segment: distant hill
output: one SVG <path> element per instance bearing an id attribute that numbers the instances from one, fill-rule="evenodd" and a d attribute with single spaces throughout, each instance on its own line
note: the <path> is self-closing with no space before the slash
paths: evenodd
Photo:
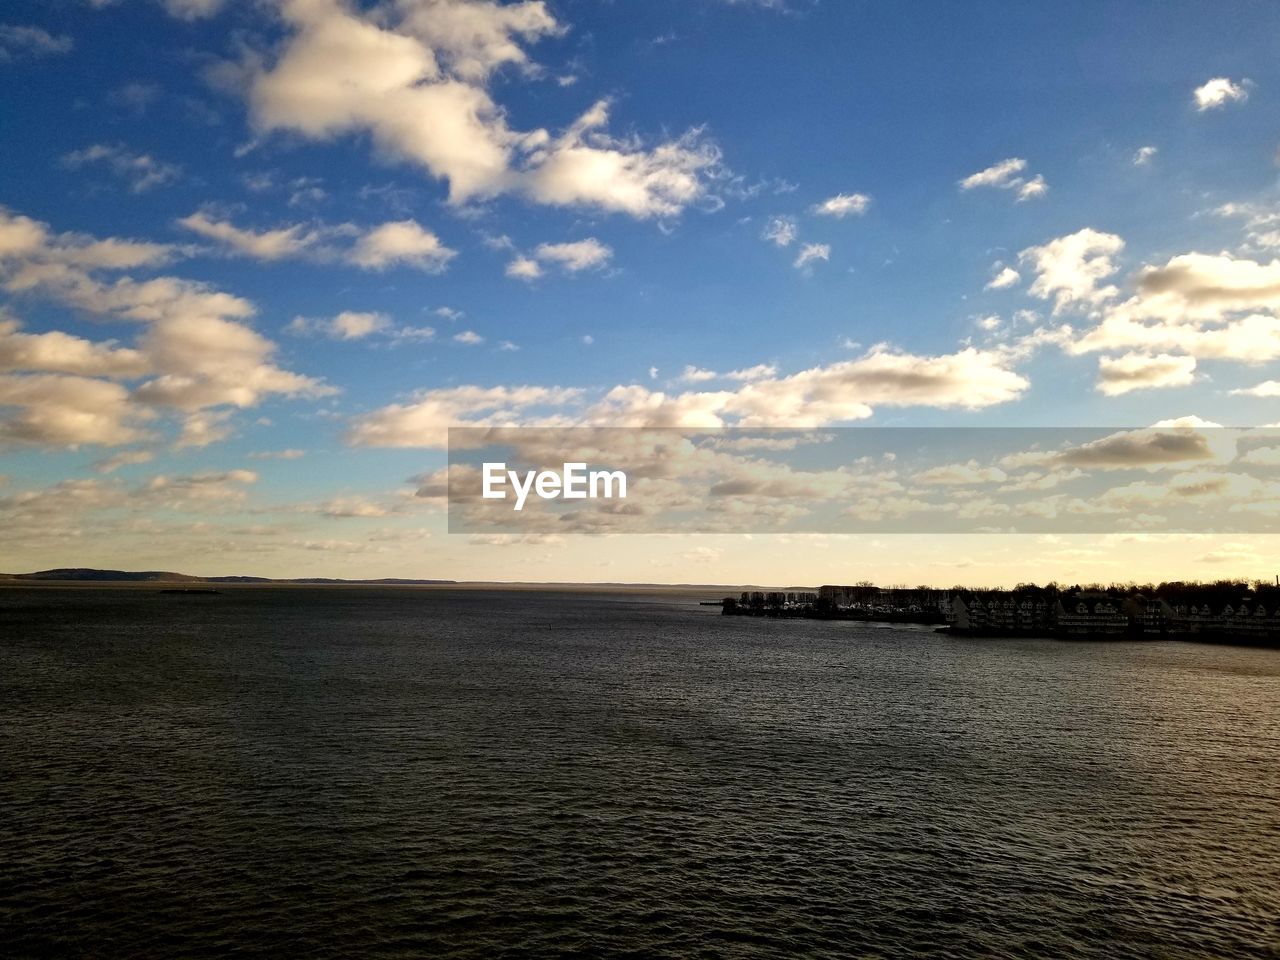
<path id="1" fill-rule="evenodd" d="M 128 571 L 87 568 L 57 568 L 22 574 L 0 574 L 0 579 L 7 580 L 38 581 L 122 582 L 189 583 L 271 583 L 294 584 L 359 584 L 412 585 L 451 584 L 457 582 L 452 580 L 387 578 L 375 579 L 304 578 L 284 579 L 244 576 L 201 577 L 166 571 Z"/>

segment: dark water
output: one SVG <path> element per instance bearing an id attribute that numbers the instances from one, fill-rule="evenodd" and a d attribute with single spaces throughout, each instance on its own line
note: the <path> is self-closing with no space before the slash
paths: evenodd
<path id="1" fill-rule="evenodd" d="M 677 598 L 372 590 L 234 590 L 215 597 L 160 596 L 152 590 L 0 590 L 0 955 L 113 957 L 780 956 L 1280 957 L 1280 651 L 1174 644 L 956 641 L 917 628 L 735 619 Z"/>

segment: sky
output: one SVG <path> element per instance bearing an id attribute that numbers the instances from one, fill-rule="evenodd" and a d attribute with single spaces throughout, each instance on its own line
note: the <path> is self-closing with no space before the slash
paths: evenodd
<path id="1" fill-rule="evenodd" d="M 438 480 L 449 426 L 736 427 L 1259 427 L 1280 421 L 1280 128 L 1280 9 L 1260 3 L 889 3 L 782 0 L 488 2 L 484 0 L 8 0 L 0 14 L 0 571 L 80 566 L 293 576 L 808 584 L 865 580 L 937 584 L 1273 576 L 1280 477 L 1265 459 L 1134 464 L 1130 484 L 1157 470 L 1169 497 L 1203 486 L 1201 472 L 1258 518 L 1257 535 L 1174 535 L 1122 497 L 1112 504 L 1109 533 L 883 535 L 751 530 L 750 534 L 449 533 Z M 856 500 L 859 480 L 846 473 L 834 495 Z"/>

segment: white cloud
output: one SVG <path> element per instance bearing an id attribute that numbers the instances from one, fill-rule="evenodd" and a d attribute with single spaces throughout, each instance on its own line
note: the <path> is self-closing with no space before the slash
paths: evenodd
<path id="1" fill-rule="evenodd" d="M 66 154 L 62 159 L 64 166 L 76 170 L 95 164 L 103 164 L 116 176 L 129 182 L 132 193 L 142 193 L 154 188 L 175 183 L 181 176 L 183 170 L 179 166 L 159 161 L 147 154 L 134 153 L 119 145 L 96 144 L 81 150 Z"/>
<path id="2" fill-rule="evenodd" d="M 72 38 L 65 35 L 56 35 L 34 26 L 0 24 L 0 64 L 8 63 L 22 58 L 46 56 L 69 53 L 74 46 Z"/>
<path id="3" fill-rule="evenodd" d="M 1261 363 L 1280 357 L 1280 318 L 1274 314 L 1280 306 L 1280 261 L 1264 263 L 1225 254 L 1212 255 L 1192 253 L 1175 256 L 1163 265 L 1145 267 L 1138 273 L 1135 294 L 1122 302 L 1107 305 L 1102 321 L 1078 340 L 1072 349 L 1077 352 L 1123 349 L 1175 351 L 1203 358 L 1229 359 L 1247 363 Z"/>
<path id="4" fill-rule="evenodd" d="M 1232 390 L 1231 393 L 1235 395 L 1242 395 L 1267 398 L 1280 397 L 1280 381 L 1276 380 L 1268 380 L 1260 383 L 1252 387 Z"/>
<path id="5" fill-rule="evenodd" d="M 131 378 L 141 376 L 150 370 L 150 363 L 144 354 L 136 350 L 116 347 L 114 342 L 97 343 L 58 331 L 36 334 L 21 333 L 18 322 L 0 317 L 0 371 L 26 371 Z"/>
<path id="6" fill-rule="evenodd" d="M 761 234 L 762 238 L 780 247 L 786 247 L 795 241 L 798 235 L 798 228 L 794 218 L 785 216 L 776 216 L 770 218 L 766 223 Z"/>
<path id="7" fill-rule="evenodd" d="M 809 243 L 802 246 L 793 264 L 795 268 L 803 270 L 808 267 L 815 261 L 820 260 L 825 262 L 829 260 L 831 248 L 828 244 Z"/>
<path id="8" fill-rule="evenodd" d="M 1022 158 L 1009 158 L 962 179 L 959 183 L 960 189 L 965 191 L 981 187 L 1010 188 L 1022 182 L 1020 175 L 1027 165 L 1027 161 Z"/>
<path id="9" fill-rule="evenodd" d="M 545 36 L 557 36 L 564 33 L 542 0 L 504 4 L 483 0 L 461 3 L 450 0 L 397 0 L 395 5 L 403 15 L 402 29 L 424 42 L 453 74 L 471 81 L 482 81 L 497 68 L 510 64 L 529 71 L 532 67 L 518 39 L 533 41 Z"/>
<path id="10" fill-rule="evenodd" d="M 279 450 L 257 451 L 248 454 L 249 459 L 258 460 L 270 460 L 274 459 L 283 460 L 294 460 L 303 458 L 306 454 L 305 450 L 298 448 L 287 448 Z"/>
<path id="11" fill-rule="evenodd" d="M 441 447 L 446 444 L 448 426 L 512 426 L 532 408 L 563 406 L 578 396 L 578 390 L 524 386 L 486 388 L 469 385 L 421 391 L 410 404 L 394 404 L 354 420 L 347 441 L 357 446 L 388 447 Z"/>
<path id="12" fill-rule="evenodd" d="M 1225 77 L 1218 77 L 1209 80 L 1194 90 L 1193 98 L 1197 111 L 1201 112 L 1222 107 L 1231 102 L 1243 102 L 1247 100 L 1252 83 L 1247 78 L 1237 82 Z"/>
<path id="13" fill-rule="evenodd" d="M 747 382 L 764 379 L 776 376 L 778 369 L 775 364 L 759 364 L 748 368 L 744 368 L 723 373 L 699 368 L 692 365 L 687 365 L 682 372 L 680 379 L 685 382 L 703 382 L 720 379 L 741 382 Z"/>
<path id="14" fill-rule="evenodd" d="M 89 444 L 122 445 L 147 439 L 148 435 L 137 427 L 146 413 L 131 404 L 128 390 L 119 384 L 105 380 L 77 376 L 46 374 L 4 375 L 0 376 L 0 409 L 13 408 L 0 417 L 0 446 L 12 443 L 30 444 L 51 447 L 76 447 Z"/>
<path id="15" fill-rule="evenodd" d="M 187 21 L 193 21 L 210 17 L 218 13 L 225 6 L 226 0 L 160 0 L 170 16 Z M 90 0 L 91 3 L 100 4 L 106 0 Z"/>
<path id="16" fill-rule="evenodd" d="M 509 63 L 531 70 L 521 44 L 562 30 L 543 3 L 500 4 L 451 0 L 400 0 L 364 14 L 332 0 L 284 0 L 280 9 L 292 32 L 275 62 L 265 66 L 250 64 L 247 90 L 252 120 L 261 133 L 285 129 L 319 141 L 367 132 L 381 152 L 413 162 L 448 183 L 450 201 L 456 204 L 515 191 L 550 206 L 591 206 L 641 217 L 674 216 L 705 193 L 704 175 L 718 163 L 719 153 L 697 130 L 648 148 L 633 139 L 620 140 L 605 133 L 609 102 L 597 102 L 558 137 L 542 129 L 516 132 L 483 84 L 495 68 Z"/>
<path id="17" fill-rule="evenodd" d="M 339 339 L 350 340 L 363 338 L 385 329 L 390 322 L 384 314 L 369 312 L 343 311 L 333 318 L 331 325 L 334 335 Z"/>
<path id="18" fill-rule="evenodd" d="M 812 207 L 812 212 L 818 215 L 834 217 L 840 219 L 852 215 L 860 215 L 866 212 L 871 203 L 871 196 L 859 193 L 837 194 Z"/>
<path id="19" fill-rule="evenodd" d="M 925 485 L 958 486 L 1003 482 L 1009 479 L 1005 471 L 995 466 L 981 466 L 975 459 L 965 463 L 941 465 L 918 473 L 912 479 Z"/>
<path id="20" fill-rule="evenodd" d="M 1280 467 L 1280 446 L 1264 446 L 1250 449 L 1237 459 L 1242 463 L 1258 466 L 1273 467 Z"/>
<path id="21" fill-rule="evenodd" d="M 112 238 L 102 240 L 71 234 L 55 234 L 44 224 L 0 209 L 0 286 L 12 293 L 38 294 L 96 316 L 137 322 L 144 325 L 132 345 L 96 344 L 62 333 L 24 334 L 10 321 L 2 334 L 7 365 L 27 374 L 6 379 L 7 405 L 23 408 L 6 420 L 0 432 L 8 440 L 68 446 L 89 443 L 119 445 L 143 438 L 136 425 L 157 415 L 153 407 L 165 407 L 190 413 L 217 406 L 254 406 L 268 395 L 319 396 L 334 391 L 318 380 L 285 370 L 270 362 L 276 345 L 244 323 L 256 310 L 251 302 L 196 282 L 165 276 L 139 281 L 124 275 L 101 280 L 100 274 L 163 263 L 174 255 L 168 247 Z M 53 370 L 119 379 L 148 378 L 130 390 L 117 383 L 80 376 L 40 375 Z"/>
<path id="22" fill-rule="evenodd" d="M 509 262 L 505 270 L 506 276 L 527 281 L 535 280 L 543 276 L 543 270 L 537 261 L 530 257 L 521 255 Z"/>
<path id="23" fill-rule="evenodd" d="M 1040 197 L 1047 193 L 1048 187 L 1042 175 L 1037 174 L 1032 178 L 1018 186 L 1016 195 L 1018 203 Z"/>
<path id="24" fill-rule="evenodd" d="M 1037 174 L 1028 179 L 1023 175 L 1027 167 L 1027 161 L 1023 158 L 1009 158 L 968 176 L 959 181 L 959 188 L 963 191 L 981 188 L 1005 189 L 1014 191 L 1018 202 L 1043 196 L 1049 188 L 1042 175 Z"/>
<path id="25" fill-rule="evenodd" d="M 174 449 L 204 448 L 231 436 L 233 429 L 229 423 L 231 411 L 205 411 L 190 414 L 183 419 L 181 431 L 174 443 Z"/>
<path id="26" fill-rule="evenodd" d="M 302 225 L 297 225 L 259 232 L 236 227 L 228 221 L 213 219 L 207 212 L 199 211 L 177 221 L 179 225 L 206 238 L 219 242 L 231 251 L 264 261 L 270 261 L 301 256 L 313 247 L 320 238 L 318 234 Z"/>
<path id="27" fill-rule="evenodd" d="M 350 255 L 351 262 L 366 269 L 382 270 L 399 265 L 411 266 L 429 272 L 440 272 L 457 253 L 444 245 L 434 233 L 425 229 L 413 220 L 385 223 L 360 237 L 355 244 Z"/>
<path id="28" fill-rule="evenodd" d="M 1158 147 L 1150 145 L 1146 145 L 1139 148 L 1133 156 L 1132 161 L 1134 166 L 1148 166 L 1158 153 Z"/>
<path id="29" fill-rule="evenodd" d="M 147 450 L 133 450 L 122 452 L 94 462 L 92 466 L 96 472 L 108 474 L 126 466 L 137 465 L 149 462 L 154 459 L 154 453 Z"/>
<path id="30" fill-rule="evenodd" d="M 468 330 L 454 335 L 452 339 L 457 343 L 470 346 L 482 344 L 485 338 L 474 331 Z"/>
<path id="31" fill-rule="evenodd" d="M 1195 357 L 1163 354 L 1153 356 L 1136 353 L 1130 353 L 1115 358 L 1105 357 L 1099 358 L 1099 378 L 1097 384 L 1098 389 L 1107 396 L 1116 396 L 1140 389 L 1185 386 L 1193 382 L 1196 365 Z"/>
<path id="32" fill-rule="evenodd" d="M 594 238 L 588 238 L 581 241 L 539 245 L 535 251 L 536 258 L 541 261 L 549 261 L 560 264 L 567 272 L 575 273 L 584 270 L 601 268 L 609 262 L 613 255 L 612 249 Z"/>
<path id="33" fill-rule="evenodd" d="M 557 243 L 545 243 L 538 246 L 531 255 L 518 255 L 508 263 L 505 272 L 508 277 L 528 281 L 539 279 L 544 275 L 543 264 L 557 264 L 564 272 L 572 274 L 592 269 L 600 269 L 607 265 L 613 256 L 613 249 L 592 237 L 580 241 Z"/>
<path id="34" fill-rule="evenodd" d="M 1111 258 L 1123 250 L 1124 242 L 1120 237 L 1086 228 L 1073 234 L 1058 238 L 1046 244 L 1024 250 L 1019 255 L 1020 262 L 1029 265 L 1037 275 L 1029 290 L 1033 296 L 1054 300 L 1054 312 L 1058 313 L 1072 306 L 1098 304 L 1116 295 L 1119 291 L 1113 286 L 1099 286 L 1100 282 L 1113 275 L 1119 269 Z"/>
<path id="35" fill-rule="evenodd" d="M 1021 278 L 1019 273 L 1012 267 L 997 265 L 993 270 L 993 278 L 985 285 L 984 289 L 993 290 L 1007 289 L 1017 284 Z"/>
<path id="36" fill-rule="evenodd" d="M 715 428 L 731 424 L 752 427 L 813 427 L 870 417 L 874 405 L 977 409 L 1017 399 L 1029 385 L 1026 379 L 1009 368 L 1006 354 L 967 348 L 951 355 L 925 356 L 902 353 L 881 344 L 859 358 L 779 377 L 771 367 L 763 366 L 733 372 L 742 379 L 733 390 L 693 391 L 670 394 L 636 384 L 616 386 L 591 399 L 580 390 L 557 387 L 488 388 L 469 386 L 425 391 L 411 404 L 394 404 L 355 421 L 347 439 L 358 446 L 440 446 L 449 425 L 518 426 L 678 426 Z M 691 380 L 704 380 L 695 367 Z"/>
<path id="37" fill-rule="evenodd" d="M 428 326 L 403 326 L 392 330 L 388 331 L 391 340 L 396 343 L 427 342 L 433 340 L 437 334 L 435 328 Z"/>
<path id="38" fill-rule="evenodd" d="M 524 192 L 537 202 L 561 206 L 596 206 L 609 211 L 626 213 L 635 217 L 676 216 L 705 194 L 704 175 L 719 165 L 719 149 L 704 140 L 698 129 L 647 150 L 633 140 L 619 140 L 601 132 L 608 119 L 608 101 L 599 101 L 549 147 L 533 149 L 520 179 Z M 541 131 L 526 136 L 526 142 L 539 140 Z"/>

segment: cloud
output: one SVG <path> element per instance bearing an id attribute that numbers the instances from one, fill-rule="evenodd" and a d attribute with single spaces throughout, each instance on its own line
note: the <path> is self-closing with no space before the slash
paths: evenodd
<path id="1" fill-rule="evenodd" d="M 589 269 L 597 269 L 607 265 L 613 255 L 612 249 L 594 238 L 588 238 L 580 241 L 552 244 L 545 243 L 538 246 L 534 254 L 539 261 L 559 263 L 567 272 L 574 273 Z"/>
<path id="2" fill-rule="evenodd" d="M 333 318 L 330 326 L 336 339 L 349 340 L 360 339 L 385 329 L 389 323 L 388 317 L 379 313 L 367 312 L 343 311 Z"/>
<path id="3" fill-rule="evenodd" d="M 425 229 L 413 220 L 384 223 L 360 237 L 355 244 L 350 255 L 351 262 L 366 269 L 382 270 L 399 265 L 411 266 L 429 272 L 440 272 L 457 253 L 444 245 L 434 233 Z"/>
<path id="4" fill-rule="evenodd" d="M 319 512 L 324 516 L 332 518 L 357 518 L 364 519 L 389 517 L 401 512 L 387 505 L 374 502 L 364 497 L 356 496 L 334 498 L 321 506 Z"/>
<path id="5" fill-rule="evenodd" d="M 298 257 L 308 251 L 318 239 L 318 235 L 299 225 L 259 232 L 236 227 L 228 221 L 215 220 L 203 212 L 197 212 L 177 221 L 180 226 L 220 243 L 229 250 L 258 260 L 267 261 Z"/>
<path id="6" fill-rule="evenodd" d="M 0 24 L 0 65 L 25 58 L 33 58 L 70 53 L 74 45 L 70 36 L 52 34 L 38 27 L 33 26 Z"/>
<path id="7" fill-rule="evenodd" d="M 1185 426 L 1172 422 L 1148 429 L 1118 432 L 1103 438 L 1073 446 L 1061 451 L 1016 455 L 1002 462 L 1003 466 L 1049 465 L 1085 468 L 1116 469 L 1161 468 L 1182 464 L 1230 459 L 1234 452 L 1235 443 L 1232 437 L 1209 436 L 1190 425 Z"/>
<path id="8" fill-rule="evenodd" d="M 1133 156 L 1132 160 L 1133 166 L 1148 166 L 1159 152 L 1157 146 L 1147 145 L 1139 148 Z"/>
<path id="9" fill-rule="evenodd" d="M 862 215 L 868 210 L 871 203 L 871 196 L 859 193 L 837 194 L 815 205 L 812 209 L 813 214 L 842 219 L 851 215 Z"/>
<path id="10" fill-rule="evenodd" d="M 441 446 L 449 425 L 511 426 L 696 427 L 813 427 L 866 418 L 873 414 L 873 405 L 977 409 L 1014 400 L 1029 386 L 1027 379 L 1008 368 L 1006 354 L 967 348 L 950 355 L 918 356 L 879 345 L 856 359 L 780 376 L 768 365 L 734 372 L 742 378 L 735 389 L 666 394 L 637 384 L 616 386 L 591 398 L 579 389 L 525 386 L 516 388 L 467 386 L 424 391 L 410 404 L 394 404 L 354 421 L 348 441 L 359 446 Z M 694 367 L 693 383 L 705 379 Z"/>
<path id="11" fill-rule="evenodd" d="M 488 388 L 469 385 L 421 391 L 409 404 L 393 404 L 355 420 L 347 436 L 348 442 L 356 446 L 383 447 L 444 447 L 447 441 L 447 429 L 451 426 L 513 426 L 532 409 L 544 407 L 559 407 L 577 398 L 580 391 L 564 388 L 548 388 L 532 386 L 497 387 Z"/>
<path id="12" fill-rule="evenodd" d="M 304 258 L 322 262 L 344 261 L 367 270 L 383 270 L 395 265 L 407 265 L 430 272 L 442 271 L 457 252 L 444 245 L 434 233 L 412 220 L 389 222 L 373 227 L 362 228 L 350 223 L 337 226 L 319 226 L 296 224 L 263 231 L 241 228 L 206 211 L 198 211 L 177 221 L 179 225 L 219 244 L 230 253 L 268 262 L 279 260 Z M 342 246 L 340 240 L 350 240 L 349 246 Z"/>
<path id="13" fill-rule="evenodd" d="M 1265 263 L 1226 254 L 1189 253 L 1173 257 L 1163 265 L 1148 265 L 1137 273 L 1135 294 L 1126 300 L 1105 305 L 1100 323 L 1075 341 L 1070 348 L 1075 353 L 1121 349 L 1179 352 L 1200 358 L 1227 359 L 1255 365 L 1280 357 L 1280 319 L 1274 313 L 1280 305 L 1280 259 Z M 1106 295 L 1111 296 L 1115 288 L 1107 288 Z"/>
<path id="14" fill-rule="evenodd" d="M 150 370 L 150 362 L 144 354 L 136 350 L 116 347 L 113 341 L 97 343 L 58 331 L 36 334 L 23 334 L 17 321 L 0 318 L 0 371 L 23 371 L 131 378 L 141 376 Z"/>
<path id="15" fill-rule="evenodd" d="M 1239 457 L 1239 461 L 1246 464 L 1269 467 L 1280 467 L 1280 446 L 1264 446 L 1251 449 Z"/>
<path id="16" fill-rule="evenodd" d="M 179 476 L 159 475 L 152 477 L 143 487 L 141 495 L 150 501 L 176 509 L 183 509 L 203 503 L 214 503 L 222 501 L 242 501 L 245 497 L 244 487 L 256 483 L 260 477 L 255 472 L 241 469 L 224 471 L 208 471 L 196 474 Z"/>
<path id="17" fill-rule="evenodd" d="M 75 447 L 91 444 L 111 446 L 133 443 L 148 438 L 148 434 L 138 428 L 146 413 L 130 403 L 129 391 L 121 385 L 110 381 L 78 376 L 43 374 L 2 374 L 0 378 L 0 410 L 7 411 L 0 415 L 0 445 L 26 444 L 50 447 Z"/>
<path id="18" fill-rule="evenodd" d="M 704 139 L 700 130 L 694 130 L 647 150 L 634 140 L 619 140 L 601 132 L 608 119 L 609 101 L 599 101 L 549 147 L 534 149 L 519 180 L 524 193 L 539 203 L 561 206 L 592 206 L 642 219 L 658 216 L 675 216 L 706 194 L 705 175 L 719 166 L 720 150 Z M 539 139 L 540 132 L 526 136 L 526 142 Z"/>
<path id="19" fill-rule="evenodd" d="M 1145 267 L 1138 279 L 1138 289 L 1142 299 L 1128 312 L 1168 318 L 1187 316 L 1216 317 L 1222 312 L 1256 309 L 1273 309 L 1280 305 L 1280 259 L 1266 264 L 1224 253 L 1215 255 L 1190 253 L 1173 257 L 1165 265 Z"/>
<path id="20" fill-rule="evenodd" d="M 1280 210 L 1262 204 L 1229 202 L 1221 205 L 1212 211 L 1215 215 L 1223 217 L 1238 217 L 1243 219 L 1247 242 L 1242 249 L 1249 250 L 1273 251 L 1280 248 Z"/>
<path id="21" fill-rule="evenodd" d="M 300 335 L 321 334 L 336 340 L 353 340 L 362 339 L 374 334 L 387 331 L 390 326 L 390 319 L 384 314 L 373 312 L 344 311 L 329 319 L 312 319 L 300 316 L 294 318 L 286 329 L 290 332 Z"/>
<path id="22" fill-rule="evenodd" d="M 218 13 L 225 4 L 225 0 L 162 0 L 166 10 L 174 17 L 189 21 L 210 17 Z"/>
<path id="23" fill-rule="evenodd" d="M 12 321 L 5 324 L 2 336 L 7 365 L 26 374 L 6 379 L 7 406 L 24 407 L 4 421 L 3 438 L 53 446 L 92 443 L 119 445 L 143 438 L 137 423 L 155 417 L 155 406 L 190 413 L 217 406 L 251 407 L 269 395 L 320 396 L 335 391 L 320 381 L 280 368 L 270 361 L 277 346 L 243 322 L 255 314 L 253 303 L 203 284 L 165 275 L 141 281 L 118 275 L 121 270 L 164 263 L 174 255 L 169 247 L 115 238 L 97 239 L 76 234 L 54 234 L 47 225 L 0 209 L 0 286 L 12 294 L 41 295 L 94 316 L 137 322 L 143 326 L 132 345 L 120 348 L 113 342 L 97 344 L 62 333 L 23 334 Z M 130 389 L 110 380 L 134 380 L 149 377 Z M 81 374 L 85 376 L 56 376 L 42 371 Z"/>
<path id="24" fill-rule="evenodd" d="M 121 145 L 96 144 L 67 154 L 62 157 L 62 164 L 69 169 L 78 170 L 91 165 L 102 164 L 116 176 L 129 182 L 131 191 L 135 193 L 143 193 L 157 187 L 166 186 L 177 182 L 182 174 L 182 167 L 160 161 L 147 154 L 132 153 Z"/>
<path id="25" fill-rule="evenodd" d="M 984 289 L 993 290 L 1007 289 L 1017 284 L 1021 278 L 1019 273 L 1012 267 L 997 265 L 993 270 L 993 278 L 985 285 Z"/>
<path id="26" fill-rule="evenodd" d="M 180 434 L 174 443 L 174 449 L 203 448 L 230 437 L 234 429 L 229 425 L 230 411 L 207 411 L 190 414 L 184 418 Z"/>
<path id="27" fill-rule="evenodd" d="M 306 451 L 299 448 L 289 448 L 285 449 L 272 451 L 256 451 L 248 454 L 249 459 L 258 460 L 269 460 L 273 459 L 284 460 L 293 460 L 302 458 L 306 455 Z"/>
<path id="28" fill-rule="evenodd" d="M 1104 357 L 1099 359 L 1099 378 L 1096 386 L 1106 396 L 1118 396 L 1135 390 L 1164 387 L 1185 386 L 1193 382 L 1196 363 L 1195 357 L 1163 354 L 1153 356 L 1136 353 L 1129 353 L 1117 358 Z"/>
<path id="29" fill-rule="evenodd" d="M 433 340 L 437 334 L 435 328 L 428 326 L 404 326 L 388 331 L 391 340 L 396 344 L 416 342 L 420 343 Z"/>
<path id="30" fill-rule="evenodd" d="M 1037 174 L 1031 179 L 1021 184 L 1017 188 L 1016 196 L 1018 202 L 1040 197 L 1047 193 L 1048 187 L 1042 175 Z"/>
<path id="31" fill-rule="evenodd" d="M 1009 188 L 1023 181 L 1019 175 L 1028 166 L 1024 158 L 1009 158 L 962 179 L 959 183 L 960 189 L 965 191 L 977 188 L 991 187 L 998 188 Z"/>
<path id="32" fill-rule="evenodd" d="M 600 269 L 607 265 L 613 256 L 613 249 L 593 237 L 579 241 L 552 244 L 545 243 L 538 246 L 531 255 L 520 254 L 507 264 L 505 272 L 508 277 L 528 281 L 537 280 L 544 275 L 544 264 L 556 264 L 566 273 L 573 274 L 592 269 Z"/>
<path id="33" fill-rule="evenodd" d="M 92 466 L 96 472 L 108 474 L 126 466 L 137 465 L 149 462 L 154 459 L 154 453 L 147 450 L 132 450 L 122 452 L 94 462 Z"/>
<path id="34" fill-rule="evenodd" d="M 1028 179 L 1023 174 L 1027 166 L 1027 161 L 1023 158 L 1009 158 L 959 180 L 958 186 L 963 191 L 984 188 L 1004 189 L 1015 191 L 1016 199 L 1020 202 L 1042 196 L 1048 191 L 1048 187 L 1042 175 L 1037 174 Z"/>
<path id="35" fill-rule="evenodd" d="M 467 330 L 454 335 L 452 339 L 455 343 L 470 346 L 479 345 L 484 342 L 484 337 L 471 330 Z"/>
<path id="36" fill-rule="evenodd" d="M 300 225 L 259 232 L 236 227 L 228 221 L 214 219 L 207 213 L 199 211 L 177 221 L 179 225 L 208 239 L 216 241 L 230 251 L 259 260 L 268 261 L 299 257 L 312 248 L 319 238 L 318 234 Z"/>
<path id="37" fill-rule="evenodd" d="M 975 460 L 971 460 L 966 463 L 942 465 L 917 473 L 912 479 L 916 482 L 932 486 L 958 486 L 1006 482 L 1008 477 L 1004 470 L 993 466 L 983 467 Z"/>
<path id="38" fill-rule="evenodd" d="M 226 405 L 243 408 L 255 406 L 265 397 L 274 394 L 293 397 L 317 397 L 336 392 L 317 380 L 279 368 L 270 362 L 277 345 L 247 326 L 218 316 L 182 315 L 154 322 L 139 340 L 139 345 L 165 373 L 138 386 L 133 395 L 143 402 L 190 412 L 206 407 Z"/>
<path id="39" fill-rule="evenodd" d="M 747 382 L 774 377 L 779 372 L 775 364 L 759 364 L 754 366 L 722 373 L 710 370 L 701 369 L 692 365 L 685 366 L 680 378 L 683 382 L 704 382 L 714 380 L 728 380 L 742 382 Z"/>
<path id="40" fill-rule="evenodd" d="M 802 246 L 793 264 L 795 268 L 803 270 L 817 260 L 828 261 L 831 249 L 828 244 L 809 243 Z"/>
<path id="41" fill-rule="evenodd" d="M 1234 395 L 1241 395 L 1268 398 L 1275 397 L 1280 397 L 1280 381 L 1276 380 L 1269 380 L 1260 383 L 1252 387 L 1236 389 L 1230 392 Z"/>
<path id="42" fill-rule="evenodd" d="M 776 216 L 770 218 L 766 223 L 761 234 L 762 238 L 780 247 L 786 247 L 795 241 L 798 235 L 798 230 L 795 218 L 786 216 Z"/>
<path id="43" fill-rule="evenodd" d="M 471 81 L 482 81 L 498 68 L 510 64 L 529 72 L 535 72 L 517 39 L 535 40 L 545 36 L 558 36 L 566 31 L 557 23 L 544 2 L 520 2 L 504 5 L 488 1 L 461 3 L 450 0 L 400 0 L 396 5 L 404 15 L 402 28 L 425 43 L 453 74 Z"/>
<path id="44" fill-rule="evenodd" d="M 1252 82 L 1246 78 L 1238 82 L 1225 77 L 1218 77 L 1209 80 L 1193 91 L 1193 99 L 1197 111 L 1202 112 L 1223 107 L 1232 102 L 1243 102 L 1247 100 Z"/>
<path id="45" fill-rule="evenodd" d="M 1019 256 L 1020 262 L 1031 267 L 1037 276 L 1029 288 L 1030 295 L 1054 301 L 1054 312 L 1058 313 L 1071 307 L 1095 305 L 1113 297 L 1120 291 L 1114 286 L 1098 286 L 1119 269 L 1111 258 L 1124 250 L 1124 241 L 1118 236 L 1086 228 L 1077 232 L 1022 251 Z"/>
<path id="46" fill-rule="evenodd" d="M 719 162 L 719 152 L 695 130 L 652 147 L 605 134 L 610 103 L 599 100 L 557 137 L 542 129 L 520 132 L 510 128 L 505 114 L 484 86 L 492 71 L 506 63 L 532 71 L 521 45 L 563 30 L 543 3 L 507 4 L 453 0 L 399 0 L 362 15 L 335 0 L 282 0 L 281 12 L 292 31 L 273 64 L 248 64 L 247 94 L 253 123 L 261 134 L 284 129 L 318 141 L 367 132 L 381 153 L 414 163 L 447 183 L 450 202 L 457 204 L 515 192 L 547 205 L 595 207 L 643 218 L 675 215 L 706 193 L 705 175 Z"/>
<path id="47" fill-rule="evenodd" d="M 520 255 L 507 264 L 505 271 L 506 276 L 527 281 L 535 280 L 543 276 L 543 271 L 539 263 L 531 257 Z"/>

